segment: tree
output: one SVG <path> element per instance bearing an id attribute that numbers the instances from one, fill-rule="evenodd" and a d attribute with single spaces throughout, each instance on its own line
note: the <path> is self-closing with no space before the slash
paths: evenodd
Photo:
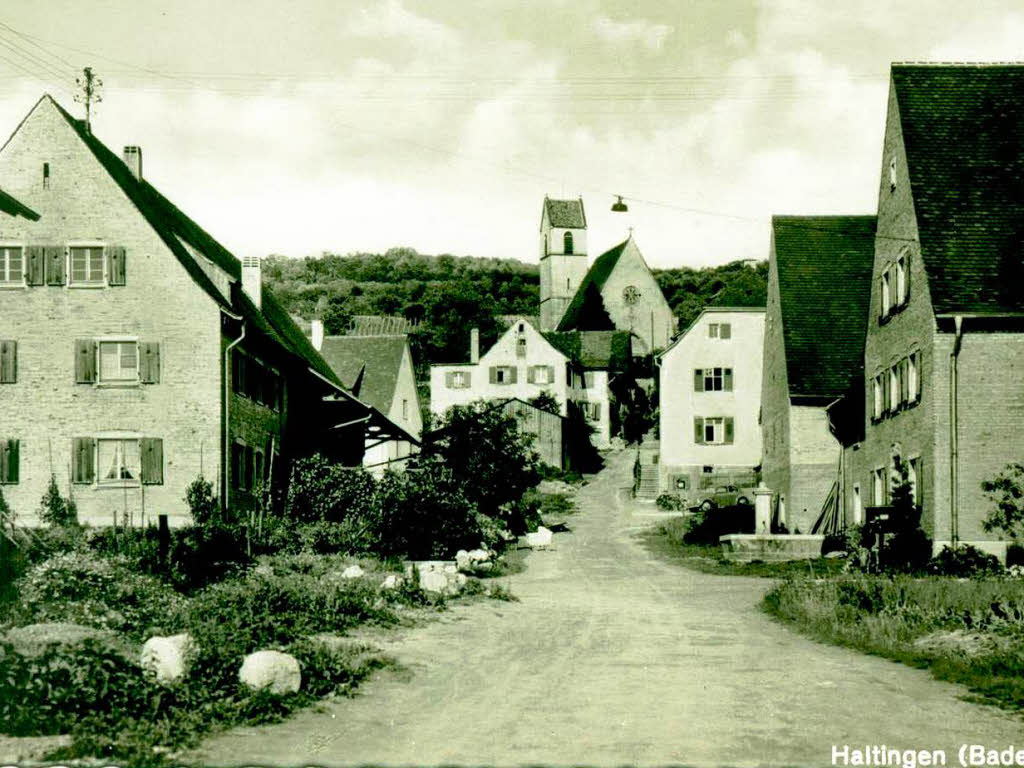
<path id="1" fill-rule="evenodd" d="M 995 507 L 981 524 L 986 532 L 998 532 L 1004 534 L 1015 543 L 1024 543 L 1024 467 L 1019 463 L 1010 463 L 994 479 L 983 481 L 981 487 Z"/>
<path id="2" fill-rule="evenodd" d="M 420 455 L 425 462 L 440 458 L 463 487 L 466 495 L 480 513 L 493 518 L 506 519 L 510 509 L 539 481 L 540 460 L 532 446 L 532 436 L 521 431 L 515 418 L 490 403 L 478 401 L 469 405 L 450 408 L 425 440 Z"/>
<path id="3" fill-rule="evenodd" d="M 893 457 L 893 462 L 890 486 L 890 518 L 888 528 L 889 534 L 880 554 L 881 565 L 888 570 L 917 572 L 925 567 L 931 555 L 931 543 L 920 524 L 921 514 L 920 506 L 915 503 L 913 498 L 914 490 L 910 481 L 907 463 L 898 455 Z"/>
<path id="4" fill-rule="evenodd" d="M 527 401 L 529 404 L 539 409 L 558 414 L 561 412 L 561 407 L 556 397 L 549 390 L 545 390 Z"/>
<path id="5" fill-rule="evenodd" d="M 39 512 L 40 519 L 46 524 L 57 527 L 76 526 L 78 522 L 77 517 L 77 507 L 73 499 L 69 497 L 65 498 L 60 493 L 55 474 L 51 474 L 49 485 L 41 500 L 41 506 Z"/>

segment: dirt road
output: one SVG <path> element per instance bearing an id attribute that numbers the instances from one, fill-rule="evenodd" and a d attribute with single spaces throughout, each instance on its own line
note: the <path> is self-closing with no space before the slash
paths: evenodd
<path id="1" fill-rule="evenodd" d="M 412 674 L 383 673 L 365 685 L 355 699 L 330 703 L 324 713 L 306 712 L 275 726 L 239 729 L 212 739 L 196 758 L 217 765 L 459 764 L 464 765 L 572 764 L 829 765 L 834 745 L 945 749 L 949 765 L 957 764 L 956 752 L 963 741 L 1003 748 L 1011 743 L 1024 747 L 1024 719 L 961 700 L 963 689 L 936 681 L 926 672 L 808 640 L 769 619 L 758 609 L 767 581 L 703 575 L 657 559 L 635 541 L 635 532 L 657 522 L 657 510 L 628 501 L 630 456 L 620 455 L 580 495 L 585 512 L 570 520 L 571 533 L 555 535 L 555 549 L 529 555 L 527 571 L 510 579 L 519 603 L 486 602 L 452 609 L 439 622 L 394 636 L 384 645 Z"/>

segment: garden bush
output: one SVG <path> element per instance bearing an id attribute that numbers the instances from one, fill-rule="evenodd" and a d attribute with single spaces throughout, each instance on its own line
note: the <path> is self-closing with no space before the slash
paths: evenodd
<path id="1" fill-rule="evenodd" d="M 721 536 L 734 533 L 754 533 L 754 510 L 748 506 L 716 507 L 709 510 L 697 509 L 686 521 L 686 530 L 683 539 L 686 544 L 695 544 L 718 545 Z"/>
<path id="2" fill-rule="evenodd" d="M 287 493 L 286 508 L 290 519 L 302 522 L 341 522 L 351 518 L 364 519 L 372 514 L 374 507 L 375 479 L 361 467 L 353 468 L 330 462 L 319 454 L 294 462 Z"/>
<path id="3" fill-rule="evenodd" d="M 656 498 L 656 505 L 659 509 L 666 510 L 682 510 L 686 508 L 683 500 L 678 494 L 668 493 L 663 493 Z"/>
<path id="4" fill-rule="evenodd" d="M 971 545 L 961 545 L 955 548 L 944 546 L 940 553 L 930 560 L 928 564 L 928 571 L 937 575 L 967 578 L 976 576 L 997 575 L 1003 572 L 1003 566 L 996 556 L 982 551 Z"/>

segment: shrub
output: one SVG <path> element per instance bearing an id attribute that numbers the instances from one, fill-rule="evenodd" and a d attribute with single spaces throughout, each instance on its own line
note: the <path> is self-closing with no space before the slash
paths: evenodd
<path id="1" fill-rule="evenodd" d="M 945 546 L 940 553 L 930 560 L 928 564 L 928 571 L 938 575 L 964 578 L 968 577 L 997 575 L 1003 572 L 1003 567 L 998 558 L 971 545 L 961 545 L 955 548 Z"/>
<path id="2" fill-rule="evenodd" d="M 707 510 L 699 509 L 686 519 L 686 531 L 682 540 L 688 544 L 718 545 L 721 536 L 734 533 L 752 533 L 754 529 L 754 515 L 751 507 L 717 507 Z"/>
<path id="3" fill-rule="evenodd" d="M 982 481 L 981 487 L 995 507 L 982 524 L 985 531 L 1002 533 L 1015 542 L 1024 542 L 1024 467 L 1019 463 L 1009 463 L 1001 473 L 991 480 Z"/>
<path id="4" fill-rule="evenodd" d="M 668 493 L 663 493 L 656 498 L 656 505 L 659 509 L 666 510 L 682 510 L 686 508 L 682 498 L 678 494 Z"/>
<path id="5" fill-rule="evenodd" d="M 308 637 L 295 643 L 288 648 L 288 652 L 294 655 L 300 663 L 303 679 L 302 687 L 305 692 L 317 698 L 339 693 L 347 693 L 358 683 L 374 671 L 387 665 L 388 660 L 378 654 L 369 646 L 363 644 L 339 643 Z"/>
<path id="6" fill-rule="evenodd" d="M 223 522 L 219 501 L 214 491 L 212 483 L 208 481 L 200 474 L 186 489 L 185 501 L 189 508 L 193 523 L 198 526 Z"/>
<path id="7" fill-rule="evenodd" d="M 62 527 L 77 525 L 77 507 L 73 499 L 69 497 L 65 498 L 60 493 L 55 474 L 51 474 L 49 485 L 42 498 L 40 504 L 39 514 L 40 520 L 48 525 Z"/>
<path id="8" fill-rule="evenodd" d="M 341 522 L 349 518 L 365 518 L 372 513 L 375 484 L 374 478 L 361 467 L 353 468 L 330 462 L 319 454 L 308 458 L 297 460 L 293 465 L 285 506 L 286 516 L 290 519 L 303 522 Z"/>
<path id="9" fill-rule="evenodd" d="M 173 589 L 154 578 L 134 572 L 125 560 L 100 558 L 90 554 L 73 552 L 55 556 L 33 567 L 20 582 L 20 600 L 10 609 L 20 623 L 31 623 L 61 621 L 123 632 L 135 638 L 141 638 L 149 628 L 158 625 L 170 630 L 180 627 L 183 617 L 185 602 Z"/>

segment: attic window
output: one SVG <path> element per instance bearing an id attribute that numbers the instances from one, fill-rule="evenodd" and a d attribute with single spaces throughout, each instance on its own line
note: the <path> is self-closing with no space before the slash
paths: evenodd
<path id="1" fill-rule="evenodd" d="M 895 191 L 897 184 L 896 159 L 895 156 L 890 159 L 889 171 L 890 181 L 890 190 L 891 192 Z"/>
<path id="2" fill-rule="evenodd" d="M 44 189 L 49 189 L 50 173 L 50 167 L 48 162 L 43 162 L 43 176 L 42 185 Z"/>

